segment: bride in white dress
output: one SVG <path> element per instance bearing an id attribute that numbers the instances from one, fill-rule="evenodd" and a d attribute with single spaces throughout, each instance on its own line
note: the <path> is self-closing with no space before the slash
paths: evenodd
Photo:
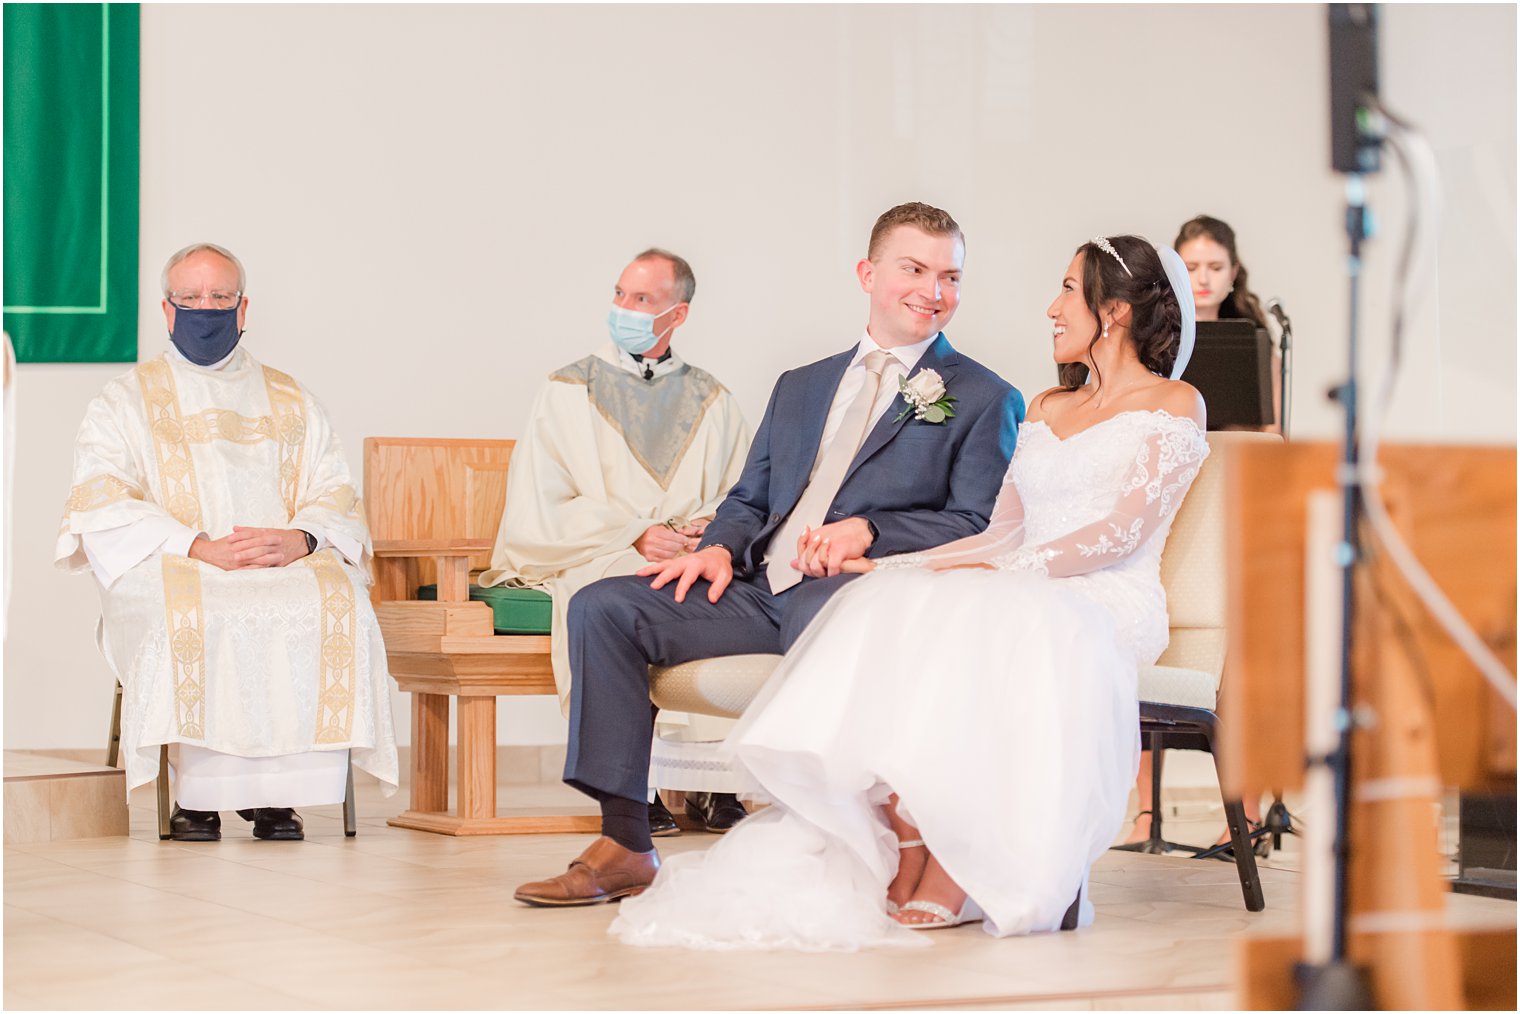
<path id="1" fill-rule="evenodd" d="M 903 929 L 943 928 L 982 917 L 987 933 L 1006 935 L 1042 931 L 1093 919 L 1084 889 L 1090 867 L 1122 825 L 1139 758 L 1137 668 L 1158 658 L 1169 638 L 1159 559 L 1174 513 L 1207 454 L 1202 398 L 1179 377 L 1193 342 L 1193 305 L 1186 272 L 1174 252 L 1129 235 L 1095 240 L 1079 248 L 1048 311 L 1063 385 L 1034 398 L 986 532 L 926 552 L 854 561 L 845 568 L 872 572 L 835 595 L 787 656 L 726 742 L 771 806 L 743 822 L 710 850 L 671 857 L 646 893 L 626 900 L 610 931 L 631 945 L 718 948 L 842 949 L 919 942 Z"/>

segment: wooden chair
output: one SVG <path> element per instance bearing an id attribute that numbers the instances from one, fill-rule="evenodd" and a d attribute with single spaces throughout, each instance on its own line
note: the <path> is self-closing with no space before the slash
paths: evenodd
<path id="1" fill-rule="evenodd" d="M 600 829 L 599 817 L 582 815 L 496 816 L 496 697 L 555 693 L 548 635 L 495 635 L 490 606 L 469 600 L 470 575 L 488 566 L 505 503 L 506 481 L 514 440 L 367 438 L 364 444 L 364 497 L 375 550 L 376 581 L 372 596 L 386 646 L 390 673 L 400 689 L 412 695 L 410 807 L 389 825 L 452 835 L 594 832 Z M 449 813 L 449 721 L 452 698 L 458 698 L 457 811 Z M 437 582 L 437 601 L 417 601 L 418 586 Z"/>
<path id="2" fill-rule="evenodd" d="M 160 747 L 159 768 L 156 784 L 158 834 L 160 840 L 169 840 L 171 836 L 171 824 L 172 808 L 170 794 L 168 748 L 166 744 Z M 108 741 L 106 765 L 113 768 L 117 766 L 120 754 L 121 714 L 123 687 L 116 681 Z M 357 833 L 356 811 L 352 762 L 350 758 L 348 767 L 345 798 L 343 805 L 344 831 L 346 837 L 355 837 Z"/>

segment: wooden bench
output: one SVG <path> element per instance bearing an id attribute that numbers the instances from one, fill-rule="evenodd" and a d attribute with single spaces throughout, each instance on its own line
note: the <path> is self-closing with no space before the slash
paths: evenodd
<path id="1" fill-rule="evenodd" d="M 387 822 L 392 826 L 453 835 L 594 832 L 601 826 L 598 816 L 562 814 L 509 817 L 496 816 L 496 697 L 506 695 L 555 695 L 548 635 L 495 635 L 490 606 L 467 598 L 471 575 L 488 567 L 503 511 L 513 440 L 374 438 L 364 440 L 364 496 L 374 543 L 376 580 L 372 596 L 386 646 L 390 673 L 400 689 L 412 695 L 410 809 Z M 458 698 L 457 809 L 449 813 L 449 721 L 452 698 Z M 418 586 L 437 582 L 437 601 L 417 601 Z"/>

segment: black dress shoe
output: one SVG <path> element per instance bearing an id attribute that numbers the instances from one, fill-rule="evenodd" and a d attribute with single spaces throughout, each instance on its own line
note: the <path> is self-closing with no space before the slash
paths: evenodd
<path id="1" fill-rule="evenodd" d="M 726 833 L 749 814 L 734 794 L 722 793 L 687 793 L 685 805 L 688 816 L 702 823 L 706 831 L 713 833 Z"/>
<path id="2" fill-rule="evenodd" d="M 304 840 L 303 821 L 292 808 L 265 807 L 264 808 L 237 810 L 239 816 L 254 823 L 253 834 L 256 838 L 267 840 Z"/>
<path id="3" fill-rule="evenodd" d="M 192 842 L 219 841 L 221 837 L 219 813 L 212 811 L 199 811 L 183 809 L 176 804 L 171 815 L 171 839 L 175 841 Z"/>
<path id="4" fill-rule="evenodd" d="M 679 835 L 681 830 L 673 816 L 657 792 L 655 798 L 649 807 L 649 821 L 650 833 L 652 837 L 662 837 Z"/>

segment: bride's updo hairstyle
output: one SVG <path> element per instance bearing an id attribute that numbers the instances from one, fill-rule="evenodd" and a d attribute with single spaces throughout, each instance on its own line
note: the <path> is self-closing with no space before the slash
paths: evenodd
<path id="1" fill-rule="evenodd" d="M 1093 242 L 1084 243 L 1076 252 L 1084 255 L 1082 275 L 1083 296 L 1088 309 L 1099 322 L 1088 347 L 1089 354 L 1101 336 L 1102 307 L 1112 301 L 1120 301 L 1131 305 L 1130 336 L 1142 364 L 1150 371 L 1164 377 L 1169 376 L 1177 356 L 1183 313 L 1153 244 L 1139 236 L 1123 235 L 1110 237 L 1107 242 L 1119 256 L 1106 251 Z M 1075 362 L 1061 365 L 1060 382 L 1068 390 L 1075 390 L 1087 382 L 1089 369 L 1085 363 Z"/>

